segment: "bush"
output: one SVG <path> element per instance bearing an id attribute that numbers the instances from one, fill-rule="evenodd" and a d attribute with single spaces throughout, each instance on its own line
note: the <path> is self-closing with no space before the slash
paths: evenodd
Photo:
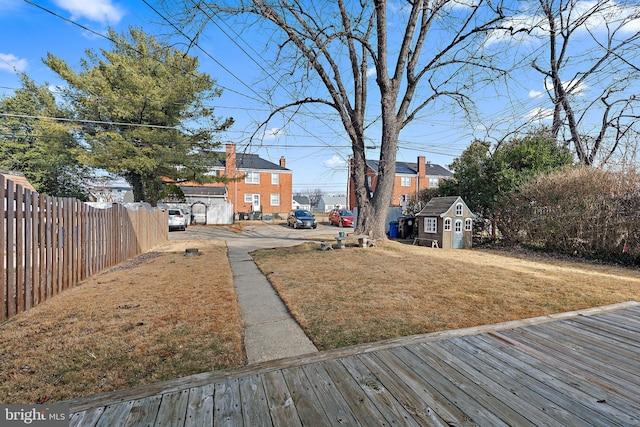
<path id="1" fill-rule="evenodd" d="M 550 251 L 568 253 L 585 257 L 640 264 L 640 178 L 636 172 L 614 172 L 586 167 L 579 167 L 542 175 L 536 179 L 521 184 L 518 191 L 508 196 L 501 212 L 502 225 L 508 232 L 504 235 L 509 243 L 529 245 Z"/>

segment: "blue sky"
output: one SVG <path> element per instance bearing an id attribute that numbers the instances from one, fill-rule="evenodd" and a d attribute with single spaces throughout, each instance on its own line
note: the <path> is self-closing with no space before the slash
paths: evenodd
<path id="1" fill-rule="evenodd" d="M 267 117 L 269 110 L 261 101 L 264 95 L 253 88 L 271 84 L 261 78 L 268 60 L 256 45 L 256 34 L 246 31 L 241 34 L 228 25 L 211 29 L 190 54 L 199 56 L 202 71 L 212 76 L 223 90 L 223 96 L 212 101 L 217 116 L 233 116 L 236 121 L 232 129 L 220 137 L 224 141 L 238 142 L 239 147 L 276 163 L 282 155 L 287 158 L 287 167 L 293 170 L 294 191 L 319 188 L 330 194 L 345 193 L 347 177 L 345 164 L 350 152 L 349 143 L 337 118 L 308 110 L 290 122 L 280 122 L 278 116 L 269 125 L 267 134 L 261 141 L 248 145 L 249 137 L 256 129 L 256 124 Z M 123 1 L 107 0 L 32 0 L 39 8 L 22 0 L 0 0 L 0 80 L 0 95 L 11 95 L 20 84 L 15 71 L 24 71 L 39 84 L 61 84 L 56 75 L 40 61 L 48 52 L 65 60 L 76 69 L 86 49 L 110 48 L 110 42 L 94 33 L 104 34 L 108 26 L 122 32 L 132 25 L 142 27 L 147 33 L 155 35 L 167 32 L 167 28 L 157 24 L 163 19 L 142 0 Z M 468 146 L 474 137 L 488 137 L 483 121 L 471 126 L 461 117 L 457 117 L 444 105 L 433 110 L 427 110 L 421 118 L 401 133 L 397 161 L 415 162 L 418 155 L 424 155 L 431 161 L 445 167 Z M 492 123 L 498 116 L 503 118 L 507 128 L 541 112 L 541 121 L 549 119 L 543 115 L 549 108 L 543 95 L 545 88 L 544 80 L 530 70 L 522 69 L 521 77 L 513 81 L 507 95 L 500 87 L 488 86 L 478 96 L 484 101 L 479 103 L 479 115 L 489 117 Z M 517 41 L 520 51 L 537 49 L 535 41 Z M 523 11 L 514 18 L 514 23 L 526 23 L 532 16 Z M 369 158 L 377 158 L 377 153 L 373 150 Z M 157 1 L 147 0 L 153 6 Z M 496 35 L 496 44 L 502 42 Z"/>

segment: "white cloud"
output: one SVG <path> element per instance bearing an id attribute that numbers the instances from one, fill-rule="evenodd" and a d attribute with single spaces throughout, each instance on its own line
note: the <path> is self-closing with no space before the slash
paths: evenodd
<path id="1" fill-rule="evenodd" d="M 337 168 L 345 166 L 346 164 L 345 160 L 340 157 L 341 156 L 335 155 L 334 156 L 328 159 L 323 160 L 323 166 L 327 168 Z"/>
<path id="2" fill-rule="evenodd" d="M 6 54 L 0 53 L 0 70 L 12 72 L 22 72 L 26 70 L 27 66 L 27 59 L 21 59 L 12 54 Z"/>
<path id="3" fill-rule="evenodd" d="M 110 0 L 54 0 L 57 6 L 70 12 L 72 19 L 85 18 L 103 24 L 116 24 L 121 20 L 124 15 L 124 10 L 115 4 Z"/>
<path id="4" fill-rule="evenodd" d="M 583 96 L 585 92 L 589 89 L 589 86 L 583 82 L 579 83 L 575 83 L 572 81 L 563 81 L 562 84 L 564 89 L 568 94 L 576 96 Z M 550 91 L 553 91 L 553 86 L 550 79 L 545 80 L 545 88 Z"/>
<path id="5" fill-rule="evenodd" d="M 375 67 L 371 67 L 367 70 L 367 74 L 366 74 L 368 78 L 373 76 L 373 77 L 377 76 L 377 71 Z"/>
<path id="6" fill-rule="evenodd" d="M 552 118 L 554 113 L 553 109 L 547 108 L 534 108 L 528 112 L 525 116 L 526 119 L 534 121 L 541 121 L 548 120 Z"/>
<path id="7" fill-rule="evenodd" d="M 538 91 L 534 90 L 530 90 L 528 94 L 529 97 L 532 98 L 538 98 L 542 96 L 543 94 L 543 92 Z"/>
<path id="8" fill-rule="evenodd" d="M 273 140 L 279 138 L 279 137 L 284 135 L 284 133 L 281 128 L 270 128 L 272 129 L 265 130 L 262 136 L 262 140 Z"/>

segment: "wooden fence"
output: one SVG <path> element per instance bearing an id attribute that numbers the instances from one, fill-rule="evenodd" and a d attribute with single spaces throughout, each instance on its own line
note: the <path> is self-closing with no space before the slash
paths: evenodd
<path id="1" fill-rule="evenodd" d="M 168 217 L 166 212 L 158 209 L 127 210 L 124 206 L 115 204 L 109 209 L 93 208 L 76 199 L 44 196 L 17 185 L 0 175 L 0 252 L 4 254 L 0 284 L 2 303 L 0 307 L 0 321 L 6 320 L 76 285 L 83 280 L 97 273 L 146 251 L 168 240 Z"/>

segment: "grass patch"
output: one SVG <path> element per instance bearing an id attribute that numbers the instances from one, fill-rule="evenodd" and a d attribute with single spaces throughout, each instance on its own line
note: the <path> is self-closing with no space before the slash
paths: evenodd
<path id="1" fill-rule="evenodd" d="M 242 338 L 243 330 L 224 241 L 175 241 L 96 276 L 28 311 L 0 325 L 0 394 L 2 403 L 45 403 L 92 395 L 218 369 L 240 366 L 245 363 Z M 184 248 L 197 247 L 202 255 L 195 257 L 184 257 Z"/>
<path id="2" fill-rule="evenodd" d="M 291 312 L 318 348 L 322 350 L 395 337 L 502 322 L 640 299 L 640 273 L 635 269 L 551 259 L 538 259 L 520 254 L 516 257 L 503 252 L 480 250 L 447 250 L 405 245 L 395 242 L 386 242 L 375 248 L 320 251 L 318 244 L 308 243 L 294 247 L 262 250 L 253 253 L 255 261 L 274 286 Z"/>

